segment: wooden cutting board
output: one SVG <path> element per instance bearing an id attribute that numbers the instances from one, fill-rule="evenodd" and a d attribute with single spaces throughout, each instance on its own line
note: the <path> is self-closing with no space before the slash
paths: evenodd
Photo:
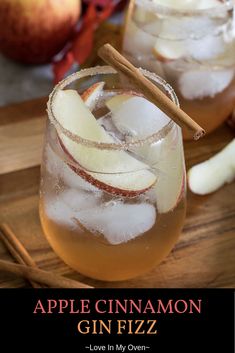
<path id="1" fill-rule="evenodd" d="M 88 279 L 74 272 L 69 268 L 56 256 L 43 236 L 38 214 L 38 196 L 40 173 L 40 165 L 44 127 L 46 119 L 45 106 L 47 100 L 43 98 L 0 109 L 0 222 L 5 221 L 9 224 L 41 268 L 57 272 L 88 283 L 98 287 L 235 287 L 235 183 L 226 186 L 212 195 L 201 197 L 188 193 L 188 208 L 187 217 L 182 235 L 172 252 L 157 268 L 143 276 L 133 280 L 117 283 L 105 283 Z M 219 150 L 234 137 L 234 133 L 227 127 L 223 126 L 218 131 L 197 142 L 185 142 L 185 151 L 187 167 L 206 159 Z M 12 276 L 0 273 L 0 287 L 22 287 L 27 285 L 25 281 Z M 1 242 L 0 245 L 0 259 L 13 260 Z"/>

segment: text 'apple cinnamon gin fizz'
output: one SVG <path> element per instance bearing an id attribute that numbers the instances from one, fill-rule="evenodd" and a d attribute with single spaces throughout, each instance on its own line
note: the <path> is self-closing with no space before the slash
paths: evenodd
<path id="1" fill-rule="evenodd" d="M 125 27 L 125 32 L 123 40 L 123 53 L 135 66 L 144 68 L 156 73 L 167 80 L 175 90 L 180 102 L 181 107 L 185 112 L 206 129 L 207 133 L 211 132 L 225 121 L 234 108 L 235 94 L 235 35 L 234 4 L 233 0 L 131 0 Z"/>
<path id="2" fill-rule="evenodd" d="M 44 232 L 53 249 L 69 266 L 85 275 L 96 279 L 109 281 L 124 280 L 137 276 L 153 268 L 168 254 L 179 237 L 185 217 L 185 168 L 181 129 L 156 106 L 147 100 L 140 91 L 126 81 L 113 69 L 107 66 L 83 70 L 70 76 L 56 86 L 49 99 L 48 108 L 49 119 L 47 125 L 41 174 L 40 215 Z M 157 75 L 141 70 L 143 74 L 165 93 L 178 106 L 177 98 L 171 87 Z"/>

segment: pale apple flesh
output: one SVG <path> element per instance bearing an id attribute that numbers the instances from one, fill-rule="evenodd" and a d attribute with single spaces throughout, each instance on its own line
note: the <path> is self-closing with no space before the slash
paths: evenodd
<path id="1" fill-rule="evenodd" d="M 164 62 L 168 62 L 170 61 L 179 59 L 185 55 L 186 51 L 185 44 L 179 41 L 169 41 L 161 39 L 158 39 L 153 49 L 153 53 L 158 60 Z"/>
<path id="2" fill-rule="evenodd" d="M 200 195 L 206 195 L 216 191 L 224 185 L 232 182 L 235 178 L 235 139 L 233 139 L 224 149 L 209 159 L 201 163 L 194 166 L 189 170 L 188 175 L 188 182 L 190 190 L 194 193 Z"/>
<path id="3" fill-rule="evenodd" d="M 59 138 L 63 148 L 73 161 L 76 161 L 76 166 L 71 162 L 71 168 L 87 181 L 99 188 L 113 194 L 124 196 L 135 196 L 144 192 L 153 186 L 156 182 L 157 178 L 147 165 L 130 156 L 127 152 L 120 150 L 103 150 L 86 146 L 73 141 L 63 133 L 59 133 Z M 73 90 L 58 91 L 54 99 L 52 110 L 54 115 L 59 123 L 67 130 L 83 138 L 97 142 L 108 143 L 114 143 L 114 139 L 98 124 L 94 116 L 85 104 L 77 92 Z"/>

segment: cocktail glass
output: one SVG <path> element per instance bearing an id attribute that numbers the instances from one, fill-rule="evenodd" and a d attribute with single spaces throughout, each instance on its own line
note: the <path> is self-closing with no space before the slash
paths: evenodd
<path id="1" fill-rule="evenodd" d="M 233 110 L 235 97 L 235 37 L 233 0 L 190 0 L 186 1 L 140 0 L 131 0 L 126 19 L 125 31 L 123 41 L 123 54 L 138 67 L 141 67 L 156 73 L 167 80 L 173 87 L 179 99 L 182 109 L 209 132 L 213 131 L 225 121 Z M 169 7 L 171 2 L 175 4 L 175 8 Z M 185 132 L 185 138 L 190 137 Z"/>
<path id="2" fill-rule="evenodd" d="M 48 115 L 41 174 L 40 209 L 40 218 L 45 235 L 55 252 L 71 267 L 82 274 L 96 279 L 109 281 L 126 280 L 142 274 L 156 266 L 170 251 L 179 237 L 185 217 L 185 197 L 186 189 L 185 168 L 181 129 L 154 105 L 144 98 L 142 93 L 109 66 L 104 66 L 83 70 L 70 76 L 55 87 L 48 102 Z M 156 85 L 178 105 L 178 100 L 172 88 L 156 74 L 141 69 L 143 74 Z"/>

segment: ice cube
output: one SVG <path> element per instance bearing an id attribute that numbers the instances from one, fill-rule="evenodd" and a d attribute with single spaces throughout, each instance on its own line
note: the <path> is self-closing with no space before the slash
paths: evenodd
<path id="1" fill-rule="evenodd" d="M 209 60 L 215 58 L 224 52 L 226 48 L 226 44 L 221 36 L 208 35 L 204 37 L 199 39 L 191 40 L 188 43 L 188 51 L 191 56 L 195 59 L 201 61 L 205 60 Z"/>
<path id="2" fill-rule="evenodd" d="M 102 193 L 100 189 L 99 189 L 82 178 L 76 173 L 67 165 L 65 164 L 61 174 L 61 177 L 64 182 L 68 187 L 72 188 L 79 189 L 96 193 L 100 194 Z"/>
<path id="3" fill-rule="evenodd" d="M 79 218 L 79 212 L 84 210 L 88 210 L 92 209 L 97 206 L 102 201 L 97 193 L 93 193 L 85 192 L 81 190 L 79 191 L 75 189 L 69 189 L 60 193 L 55 197 L 53 198 L 49 196 L 45 198 L 45 211 L 48 217 L 49 218 L 58 224 L 60 224 L 68 227 L 74 229 L 78 227 L 77 219 Z"/>
<path id="4" fill-rule="evenodd" d="M 140 57 L 144 55 L 151 55 L 152 50 L 154 46 L 156 39 L 153 35 L 147 33 L 141 29 L 137 27 L 134 23 L 130 21 L 128 24 L 126 32 L 124 38 L 123 47 L 126 52 L 136 55 L 138 57 Z"/>
<path id="5" fill-rule="evenodd" d="M 77 215 L 75 211 L 71 208 L 64 202 L 63 202 L 59 196 L 52 198 L 47 197 L 45 200 L 45 212 L 48 218 L 57 224 L 60 225 L 64 226 L 72 230 L 78 229 L 79 227 L 77 222 L 76 221 L 76 217 Z"/>
<path id="6" fill-rule="evenodd" d="M 168 19 L 163 22 L 162 28 L 156 41 L 154 48 L 154 53 L 158 56 L 165 58 L 165 60 L 177 59 L 183 57 L 190 56 L 197 60 L 208 60 L 217 56 L 225 51 L 225 44 L 222 36 L 212 35 L 207 33 L 213 33 L 213 27 L 214 25 L 211 19 L 203 18 L 198 18 L 198 17 L 190 19 L 186 17 L 182 19 L 176 18 Z"/>
<path id="7" fill-rule="evenodd" d="M 111 113 L 109 113 L 105 115 L 97 120 L 100 125 L 113 137 L 116 142 L 119 142 L 123 140 L 124 138 L 123 134 L 121 134 L 119 130 L 116 127 L 113 122 Z"/>
<path id="8" fill-rule="evenodd" d="M 115 125 L 120 132 L 127 135 L 131 137 L 140 138 L 144 138 L 150 135 L 155 133 L 163 128 L 170 120 L 157 106 L 150 102 L 146 99 L 142 97 L 132 97 L 123 103 L 120 108 L 114 111 L 112 118 Z"/>
<path id="9" fill-rule="evenodd" d="M 226 70 L 214 71 L 210 70 L 192 71 L 188 71 L 182 74 L 179 78 L 178 83 L 180 91 L 184 98 L 191 100 L 196 99 L 202 99 L 205 97 L 213 97 L 227 88 L 233 79 L 234 75 L 234 69 L 228 69 Z"/>
<path id="10" fill-rule="evenodd" d="M 83 179 L 70 168 L 62 158 L 62 157 L 58 156 L 56 152 L 52 149 L 50 145 L 48 144 L 45 149 L 45 161 L 47 170 L 54 178 L 58 178 L 62 180 L 68 187 L 75 189 L 79 189 L 87 191 L 96 192 L 100 193 L 101 191 L 97 188 Z"/>
<path id="11" fill-rule="evenodd" d="M 160 33 L 154 48 L 155 52 L 166 59 L 177 59 L 186 56 L 190 56 L 198 60 L 207 60 L 216 56 L 217 56 L 225 50 L 225 45 L 222 36 L 208 35 L 208 26 L 212 24 L 211 20 L 203 19 L 186 19 L 181 20 L 177 19 L 171 19 L 164 22 Z"/>
<path id="12" fill-rule="evenodd" d="M 75 189 L 68 189 L 63 192 L 59 196 L 62 203 L 65 203 L 71 209 L 76 212 L 81 210 L 90 209 L 98 205 L 98 204 L 100 200 L 100 195 L 96 193 L 93 193 L 85 192 L 81 190 L 79 191 Z"/>
<path id="13" fill-rule="evenodd" d="M 156 219 L 156 211 L 154 207 L 148 203 L 134 204 L 125 204 L 121 202 L 111 202 L 113 203 L 94 208 L 90 210 L 80 212 L 79 217 L 79 221 L 81 224 L 92 232 L 103 234 L 108 242 L 113 245 L 124 243 L 141 235 L 153 227 Z"/>

